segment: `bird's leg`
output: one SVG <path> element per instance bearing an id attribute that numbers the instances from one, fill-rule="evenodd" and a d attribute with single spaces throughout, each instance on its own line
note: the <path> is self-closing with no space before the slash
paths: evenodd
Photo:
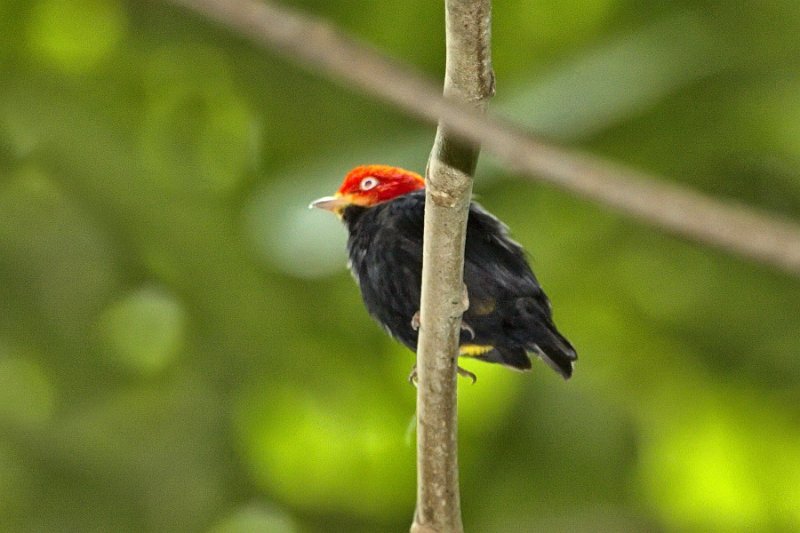
<path id="1" fill-rule="evenodd" d="M 417 383 L 417 366 L 416 362 L 415 362 L 408 376 L 409 383 L 416 387 Z M 420 313 L 418 310 L 412 317 L 410 325 L 414 331 L 418 331 L 420 326 Z"/>
<path id="2" fill-rule="evenodd" d="M 411 327 L 414 331 L 418 331 L 421 323 L 420 320 L 420 311 L 418 311 L 412 316 L 411 323 Z"/>
<path id="3" fill-rule="evenodd" d="M 457 372 L 459 376 L 470 378 L 473 384 L 477 381 L 477 376 L 471 372 L 458 366 L 457 368 Z M 414 331 L 418 331 L 420 326 L 420 313 L 418 310 L 412 317 L 410 325 Z M 408 378 L 409 383 L 415 386 L 417 385 L 417 365 L 415 363 L 410 372 Z M 466 286 L 464 284 L 462 300 L 465 311 L 469 306 L 469 300 Z M 461 329 L 467 331 L 473 340 L 475 337 L 475 333 L 472 327 L 462 322 Z"/>
<path id="4" fill-rule="evenodd" d="M 466 312 L 469 308 L 470 303 L 467 285 L 463 283 L 462 288 L 462 299 L 463 311 Z M 457 365 L 457 372 L 460 376 L 469 378 L 472 380 L 472 384 L 475 384 L 477 380 L 477 376 L 473 373 Z M 475 332 L 473 328 L 461 320 L 461 329 L 466 331 L 471 335 L 471 340 L 475 340 Z"/>

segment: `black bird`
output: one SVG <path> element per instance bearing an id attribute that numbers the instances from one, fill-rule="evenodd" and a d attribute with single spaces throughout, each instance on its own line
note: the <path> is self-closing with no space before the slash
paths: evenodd
<path id="1" fill-rule="evenodd" d="M 385 165 L 364 165 L 349 171 L 336 195 L 315 200 L 310 206 L 330 210 L 340 216 L 349 231 L 348 248 L 350 269 L 359 285 L 367 310 L 390 334 L 411 349 L 416 350 L 418 335 L 418 313 L 420 304 L 424 207 L 425 201 L 424 178 L 410 171 Z M 465 250 L 464 282 L 468 291 L 469 309 L 463 314 L 459 354 L 523 371 L 531 369 L 530 353 L 536 354 L 566 380 L 571 376 L 577 355 L 569 341 L 558 332 L 552 318 L 551 306 L 530 267 L 521 246 L 509 238 L 506 226 L 476 203 L 472 201 L 469 211 Z"/>

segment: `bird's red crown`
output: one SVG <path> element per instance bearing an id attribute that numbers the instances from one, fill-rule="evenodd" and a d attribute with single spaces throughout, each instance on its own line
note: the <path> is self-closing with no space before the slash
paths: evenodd
<path id="1" fill-rule="evenodd" d="M 352 169 L 345 177 L 342 184 L 336 194 L 349 198 L 351 203 L 364 206 L 370 206 L 390 200 L 418 189 L 424 188 L 425 184 L 424 179 L 418 174 L 401 168 L 384 165 L 364 165 Z"/>
<path id="2" fill-rule="evenodd" d="M 315 207 L 325 209 L 339 213 L 349 205 L 355 205 L 369 207 L 388 201 L 411 192 L 425 187 L 425 181 L 419 174 L 401 168 L 384 165 L 364 165 L 352 169 L 345 177 L 340 187 L 333 197 L 322 198 L 312 203 L 310 207 Z"/>

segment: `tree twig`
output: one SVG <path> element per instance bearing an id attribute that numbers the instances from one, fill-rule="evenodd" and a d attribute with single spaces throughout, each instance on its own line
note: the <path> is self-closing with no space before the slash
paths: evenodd
<path id="1" fill-rule="evenodd" d="M 427 170 L 426 198 L 419 341 L 417 347 L 417 504 L 411 533 L 463 532 L 460 505 L 457 451 L 457 362 L 461 317 L 468 304 L 463 283 L 464 251 L 468 208 L 471 200 L 472 182 L 480 147 L 460 137 L 445 122 L 440 122 Z M 483 112 L 494 89 L 490 42 L 491 0 L 446 0 L 446 66 L 444 95 L 479 112 Z"/>
<path id="2" fill-rule="evenodd" d="M 430 122 L 441 121 L 465 139 L 478 143 L 510 168 L 536 180 L 545 181 L 661 229 L 777 268 L 800 277 L 800 226 L 792 221 L 733 202 L 724 202 L 680 185 L 586 154 L 546 144 L 495 118 L 487 117 L 470 107 L 443 97 L 431 83 L 400 63 L 388 59 L 360 43 L 338 32 L 329 24 L 264 1 L 250 0 L 168 0 L 183 5 L 295 60 L 393 103 L 404 110 Z"/>

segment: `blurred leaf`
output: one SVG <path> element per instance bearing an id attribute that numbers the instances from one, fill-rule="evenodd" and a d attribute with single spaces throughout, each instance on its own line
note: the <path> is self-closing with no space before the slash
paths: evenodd
<path id="1" fill-rule="evenodd" d="M 113 53 L 123 39 L 127 29 L 127 19 L 124 5 L 116 0 L 35 0 L 29 28 L 29 42 L 32 51 L 46 62 L 68 73 L 83 73 L 95 67 Z"/>
<path id="2" fill-rule="evenodd" d="M 67 194 L 56 181 L 35 167 L 25 167 L 4 183 L 0 184 L 0 264 L 11 283 L 13 292 L 22 302 L 0 302 L 0 306 L 8 306 L 14 314 L 21 314 L 29 309 L 47 321 L 47 334 L 56 333 L 70 338 L 85 337 L 85 327 L 115 283 L 114 252 L 104 231 L 96 226 L 91 216 Z"/>
<path id="3" fill-rule="evenodd" d="M 796 445 L 800 432 L 788 425 L 785 410 L 779 405 L 770 405 L 767 399 L 724 390 L 716 394 L 712 390 L 699 395 L 695 390 L 693 397 L 679 402 L 675 411 L 660 414 L 643 450 L 642 465 L 642 478 L 651 503 L 674 529 L 736 530 L 792 530 L 800 527 L 800 453 Z M 763 406 L 770 417 L 758 416 Z"/>
<path id="4" fill-rule="evenodd" d="M 346 374 L 341 374 L 326 382 L 327 388 L 323 390 L 297 386 L 292 388 L 276 383 L 266 384 L 241 399 L 238 424 L 243 452 L 251 473 L 260 486 L 286 501 L 307 510 L 317 509 L 332 512 L 346 512 L 366 517 L 405 514 L 414 497 L 413 449 L 405 444 L 404 433 L 409 411 L 389 402 L 386 393 Z"/>
<path id="5" fill-rule="evenodd" d="M 143 375 L 153 375 L 167 368 L 180 353 L 183 348 L 187 318 L 181 304 L 173 297 L 155 288 L 144 288 L 130 294 L 104 311 L 98 323 L 99 332 L 109 349 L 107 354 L 111 361 L 126 370 Z"/>
<path id="6" fill-rule="evenodd" d="M 151 167 L 155 180 L 188 192 L 229 192 L 238 185 L 254 160 L 254 149 L 258 141 L 256 124 L 247 106 L 237 94 L 230 77 L 228 65 L 222 53 L 209 47 L 196 46 L 191 47 L 174 47 L 159 51 L 148 66 L 147 79 L 148 104 L 142 131 L 142 149 L 145 160 Z"/>

